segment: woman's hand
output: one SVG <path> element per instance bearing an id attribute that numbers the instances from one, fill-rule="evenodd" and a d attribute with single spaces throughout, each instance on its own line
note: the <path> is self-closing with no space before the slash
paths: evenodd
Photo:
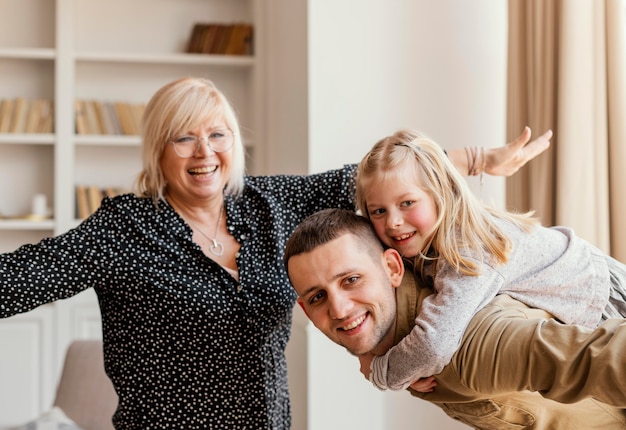
<path id="1" fill-rule="evenodd" d="M 438 384 L 434 376 L 429 376 L 431 377 L 422 378 L 414 382 L 409 387 L 416 391 L 425 393 L 434 391 L 434 389 Z"/>
<path id="2" fill-rule="evenodd" d="M 529 161 L 546 150 L 550 145 L 550 140 L 552 136 L 552 130 L 548 130 L 542 135 L 530 142 L 531 130 L 529 127 L 525 127 L 522 133 L 513 141 L 502 147 L 485 149 L 485 154 L 486 159 L 485 168 L 485 173 L 495 176 L 510 176 L 515 173 Z"/>

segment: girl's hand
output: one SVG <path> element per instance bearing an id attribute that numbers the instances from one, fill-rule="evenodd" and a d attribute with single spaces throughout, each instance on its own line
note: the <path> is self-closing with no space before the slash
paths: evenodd
<path id="1" fill-rule="evenodd" d="M 510 176 L 515 173 L 529 161 L 546 150 L 550 145 L 550 140 L 552 136 L 552 130 L 548 130 L 542 135 L 530 142 L 531 130 L 529 127 L 525 127 L 522 133 L 513 141 L 502 147 L 485 149 L 485 154 L 486 159 L 485 168 L 485 173 L 494 176 Z"/>
<path id="2" fill-rule="evenodd" d="M 366 354 L 358 356 L 360 363 L 360 370 L 367 380 L 369 380 L 370 375 L 371 371 L 371 364 L 373 360 L 374 356 L 374 355 L 370 353 L 371 354 Z"/>
<path id="3" fill-rule="evenodd" d="M 414 382 L 409 387 L 416 391 L 425 393 L 434 391 L 434 389 L 438 384 L 434 376 L 429 376 L 431 377 L 422 378 Z"/>

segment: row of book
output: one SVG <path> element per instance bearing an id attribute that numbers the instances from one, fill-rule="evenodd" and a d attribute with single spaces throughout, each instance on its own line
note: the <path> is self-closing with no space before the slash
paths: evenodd
<path id="1" fill-rule="evenodd" d="M 75 133 L 82 135 L 91 134 L 98 135 L 102 134 L 109 135 L 140 135 L 140 124 L 145 106 L 144 102 L 135 104 L 123 102 L 103 102 L 92 100 L 75 100 Z M 21 97 L 11 99 L 0 99 L 0 133 L 54 133 L 54 105 L 52 100 L 38 99 L 29 100 Z"/>
<path id="2" fill-rule="evenodd" d="M 75 116 L 76 134 L 83 135 L 136 135 L 140 134 L 140 128 L 141 120 L 145 107 L 145 103 L 109 102 L 103 102 L 95 100 L 83 100 L 77 99 L 75 102 Z"/>
<path id="3" fill-rule="evenodd" d="M 228 55 L 253 55 L 253 25 L 245 23 L 228 24 L 214 23 L 196 23 L 193 28 L 188 43 L 186 52 L 191 53 L 219 54 Z"/>
<path id="4" fill-rule="evenodd" d="M 129 192 L 127 189 L 114 187 L 101 188 L 101 187 L 94 185 L 76 185 L 76 217 L 81 220 L 85 219 L 99 208 L 104 197 L 112 197 Z"/>
<path id="5" fill-rule="evenodd" d="M 21 97 L 12 99 L 4 99 L 0 101 L 0 133 L 52 133 L 54 128 L 53 100 L 37 99 L 32 100 Z"/>

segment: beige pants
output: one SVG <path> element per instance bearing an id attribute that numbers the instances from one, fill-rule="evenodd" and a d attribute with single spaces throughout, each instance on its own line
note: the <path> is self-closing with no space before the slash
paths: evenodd
<path id="1" fill-rule="evenodd" d="M 439 384 L 433 393 L 411 393 L 438 405 L 450 416 L 478 429 L 492 430 L 520 429 L 553 430 L 626 429 L 626 414 L 622 409 L 598 402 L 600 400 L 624 407 L 626 400 L 626 322 L 622 320 L 606 320 L 599 329 L 591 330 L 573 325 L 560 324 L 544 311 L 530 308 L 507 296 L 497 297 L 473 318 L 452 361 L 437 377 Z M 405 326 L 400 322 L 414 319 L 424 294 L 422 290 L 417 293 L 416 308 L 408 316 L 407 294 L 398 294 L 398 319 L 403 331 L 410 330 L 410 326 Z M 532 391 L 538 391 L 552 400 Z M 401 338 L 401 331 L 395 338 Z"/>

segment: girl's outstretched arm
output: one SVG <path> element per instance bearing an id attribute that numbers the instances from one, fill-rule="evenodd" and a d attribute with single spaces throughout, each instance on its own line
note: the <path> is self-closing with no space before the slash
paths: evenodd
<path id="1" fill-rule="evenodd" d="M 494 176 L 510 176 L 515 173 L 529 161 L 549 148 L 552 135 L 552 130 L 548 130 L 543 134 L 530 142 L 531 134 L 531 128 L 525 127 L 522 133 L 514 140 L 501 147 L 493 148 L 485 148 L 484 153 L 484 173 Z M 447 149 L 447 155 L 462 175 L 470 175 L 470 168 L 467 148 Z M 476 157 L 480 158 L 482 155 L 480 148 L 474 148 Z M 475 174 L 481 173 L 483 162 L 479 158 L 478 170 Z"/>

